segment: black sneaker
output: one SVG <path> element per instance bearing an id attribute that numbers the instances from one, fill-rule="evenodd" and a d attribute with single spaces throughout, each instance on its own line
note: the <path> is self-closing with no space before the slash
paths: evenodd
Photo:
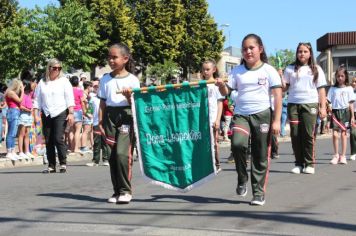
<path id="1" fill-rule="evenodd" d="M 251 205 L 256 205 L 263 206 L 265 204 L 265 200 L 264 196 L 254 196 L 251 202 Z"/>
<path id="2" fill-rule="evenodd" d="M 238 195 L 243 197 L 247 195 L 247 184 L 245 183 L 243 184 L 239 184 L 236 189 L 237 196 Z"/>
<path id="3" fill-rule="evenodd" d="M 66 165 L 61 165 L 59 169 L 59 172 L 62 173 L 66 173 Z"/>

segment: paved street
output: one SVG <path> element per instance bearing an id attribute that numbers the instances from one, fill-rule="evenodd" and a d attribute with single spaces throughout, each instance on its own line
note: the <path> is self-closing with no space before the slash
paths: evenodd
<path id="1" fill-rule="evenodd" d="M 44 166 L 29 166 L 7 169 L 0 169 L 1 182 L 0 209 L 0 235 L 149 235 L 317 235 L 356 235 L 356 162 L 350 162 L 345 166 L 339 165 L 333 166 L 328 163 L 332 153 L 331 139 L 318 139 L 317 146 L 318 163 L 315 175 L 296 175 L 288 173 L 293 166 L 290 142 L 280 143 L 280 159 L 272 160 L 266 199 L 266 205 L 261 207 L 248 205 L 252 197 L 250 185 L 248 195 L 242 199 L 235 194 L 236 176 L 234 164 L 225 163 L 230 150 L 225 147 L 222 151 L 223 171 L 209 182 L 187 193 L 179 193 L 149 184 L 141 176 L 138 163 L 134 162 L 134 200 L 128 205 L 113 205 L 105 202 L 112 193 L 108 167 L 86 167 L 84 162 L 73 162 L 68 169 L 68 173 L 44 175 L 40 173 Z"/>

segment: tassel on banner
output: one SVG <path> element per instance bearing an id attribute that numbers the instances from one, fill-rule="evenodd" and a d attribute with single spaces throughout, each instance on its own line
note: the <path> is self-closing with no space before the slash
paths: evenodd
<path id="1" fill-rule="evenodd" d="M 192 87 L 204 85 L 209 84 L 215 84 L 216 82 L 216 80 L 212 79 L 214 80 L 201 80 L 197 82 L 185 82 L 177 84 L 172 84 L 153 86 L 146 87 L 131 89 L 128 90 L 131 92 L 149 92 L 154 91 L 161 92 L 166 90 L 179 88 L 186 87 Z M 122 93 L 121 89 L 116 92 L 118 94 Z M 227 79 L 223 79 L 224 82 L 226 82 L 229 80 Z"/>

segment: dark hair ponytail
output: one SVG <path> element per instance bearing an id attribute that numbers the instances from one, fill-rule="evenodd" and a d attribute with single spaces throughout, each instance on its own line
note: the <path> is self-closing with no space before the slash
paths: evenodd
<path id="1" fill-rule="evenodd" d="M 134 61 L 132 57 L 132 55 L 129 48 L 126 44 L 120 43 L 115 43 L 108 48 L 118 48 L 123 56 L 127 56 L 128 58 L 128 60 L 125 66 L 125 69 L 129 72 L 133 74 L 134 74 L 135 70 L 135 65 Z"/>

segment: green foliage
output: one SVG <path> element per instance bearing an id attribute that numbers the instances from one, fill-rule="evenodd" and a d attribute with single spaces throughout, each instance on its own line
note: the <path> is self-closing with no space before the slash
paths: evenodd
<path id="1" fill-rule="evenodd" d="M 147 77 L 149 78 L 153 78 L 156 80 L 161 82 L 161 84 L 171 83 L 172 79 L 176 78 L 180 76 L 180 69 L 177 63 L 174 62 L 170 60 L 166 60 L 163 64 L 161 63 L 156 63 L 153 65 L 148 66 L 147 71 Z"/>
<path id="2" fill-rule="evenodd" d="M 18 4 L 19 3 L 15 0 L 1 0 L 0 7 L 0 32 L 5 28 L 11 25 L 13 22 L 16 16 L 16 12 Z"/>
<path id="3" fill-rule="evenodd" d="M 131 6 L 135 14 L 135 19 L 139 26 L 139 34 L 134 46 L 135 50 L 134 58 L 142 65 L 145 66 L 149 64 L 162 63 L 166 60 L 176 61 L 180 57 L 181 51 L 179 50 L 179 46 L 183 38 L 185 32 L 184 9 L 180 0 L 148 0 L 146 1 L 141 1 L 131 2 Z"/>
<path id="4" fill-rule="evenodd" d="M 66 6 L 59 8 L 52 6 L 48 6 L 44 9 L 37 8 L 32 10 L 21 9 L 17 17 L 13 26 L 7 28 L 0 33 L 0 45 L 4 45 L 0 50 L 0 75 L 2 79 L 16 76 L 22 69 L 31 68 L 37 70 L 44 67 L 49 58 L 56 57 L 63 61 L 64 65 L 87 70 L 94 64 L 96 64 L 96 59 L 90 54 L 103 44 L 99 41 L 99 35 L 96 34 L 95 25 L 91 20 L 91 14 L 89 10 L 77 2 L 68 0 Z"/>
<path id="5" fill-rule="evenodd" d="M 132 48 L 137 36 L 138 32 L 138 25 L 134 20 L 134 16 L 131 8 L 127 5 L 125 0 L 76 0 L 87 7 L 93 13 L 91 19 L 95 25 L 95 28 L 98 35 L 100 35 L 100 41 L 102 42 L 102 46 L 93 52 L 93 57 L 97 58 L 101 65 L 106 62 L 107 51 L 107 47 L 112 44 L 120 42 L 127 44 L 131 48 Z M 67 4 L 69 0 L 62 0 L 62 4 Z"/>
<path id="6" fill-rule="evenodd" d="M 186 23 L 185 33 L 180 49 L 182 53 L 179 62 L 183 69 L 184 77 L 189 72 L 187 71 L 195 72 L 199 71 L 201 67 L 201 63 L 206 59 L 210 58 L 218 61 L 220 57 L 220 54 L 223 49 L 224 38 L 222 30 L 218 30 L 217 25 L 213 18 L 208 12 L 208 6 L 206 0 L 182 0 L 182 2 L 186 11 L 184 16 Z"/>
<path id="7" fill-rule="evenodd" d="M 285 50 L 278 50 L 275 55 L 270 55 L 268 59 L 270 64 L 276 68 L 277 69 L 283 69 L 288 65 L 294 62 L 295 60 L 295 52 L 291 50 L 287 49 L 283 49 Z"/>

